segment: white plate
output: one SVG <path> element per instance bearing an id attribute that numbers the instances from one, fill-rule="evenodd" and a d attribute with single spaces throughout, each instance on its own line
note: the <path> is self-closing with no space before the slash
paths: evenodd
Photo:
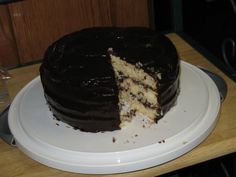
<path id="1" fill-rule="evenodd" d="M 75 130 L 67 125 L 54 119 L 46 104 L 39 76 L 23 88 L 15 98 L 11 106 L 9 113 L 9 126 L 19 148 L 26 154 L 37 161 L 54 168 L 72 172 L 96 174 L 102 174 L 117 173 L 133 171 L 155 166 L 166 162 L 178 157 L 194 148 L 207 137 L 214 127 L 217 120 L 220 107 L 220 97 L 216 86 L 212 80 L 203 72 L 194 66 L 182 61 L 181 60 L 180 94 L 178 98 L 177 103 L 157 124 L 151 125 L 140 116 L 121 130 L 112 132 L 96 133 L 87 133 Z"/>

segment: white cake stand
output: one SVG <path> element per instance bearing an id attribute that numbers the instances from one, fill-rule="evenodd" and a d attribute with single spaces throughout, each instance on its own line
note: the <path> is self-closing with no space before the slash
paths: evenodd
<path id="1" fill-rule="evenodd" d="M 213 129 L 216 123 L 220 107 L 220 97 L 216 86 L 212 80 L 203 72 L 194 66 L 182 61 L 181 68 L 180 87 L 181 91 L 176 104 L 157 124 L 153 125 L 149 124 L 141 115 L 121 130 L 112 132 L 96 133 L 87 133 L 76 130 L 65 124 L 54 119 L 48 107 L 44 98 L 41 82 L 39 77 L 36 78 L 23 88 L 15 98 L 11 106 L 9 113 L 9 127 L 16 141 L 18 148 L 31 158 L 41 163 L 51 167 L 71 172 L 95 174 L 108 174 L 135 171 L 159 165 L 174 159 L 193 149 L 207 137 Z"/>

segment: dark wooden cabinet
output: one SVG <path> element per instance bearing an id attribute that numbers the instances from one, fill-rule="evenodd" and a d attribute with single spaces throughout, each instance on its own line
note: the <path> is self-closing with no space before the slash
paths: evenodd
<path id="1" fill-rule="evenodd" d="M 50 43 L 51 43 L 60 37 L 66 34 L 86 27 L 101 26 L 142 26 L 149 27 L 149 0 L 25 0 L 9 4 L 0 5 L 0 8 L 4 10 L 4 12 L 0 13 L 0 51 L 3 55 L 0 55 L 0 62 L 5 66 L 11 66 L 30 62 L 42 59 L 44 52 Z M 4 27 L 8 34 L 1 30 Z"/>
<path id="2" fill-rule="evenodd" d="M 15 41 L 12 25 L 10 16 L 8 8 L 6 5 L 0 5 L 0 65 L 3 66 L 14 66 L 19 64 L 19 60 L 17 47 Z"/>

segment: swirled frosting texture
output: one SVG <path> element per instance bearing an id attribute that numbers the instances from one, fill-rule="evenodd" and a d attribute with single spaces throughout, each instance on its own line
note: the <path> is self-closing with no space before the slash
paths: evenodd
<path id="1" fill-rule="evenodd" d="M 40 73 L 42 84 L 44 89 L 45 97 L 54 116 L 74 127 L 86 131 L 94 132 L 101 131 L 112 131 L 120 128 L 118 89 L 113 68 L 112 68 L 109 49 L 112 49 L 113 53 L 129 63 L 134 64 L 139 64 L 142 69 L 153 77 L 158 81 L 158 100 L 160 104 L 161 111 L 165 114 L 175 103 L 179 90 L 179 60 L 176 50 L 174 46 L 167 37 L 160 35 L 149 29 L 140 27 L 119 28 L 107 27 L 99 27 L 85 29 L 65 36 L 54 43 L 47 49 L 43 62 L 40 68 Z M 161 73 L 161 77 L 157 77 L 157 73 Z"/>

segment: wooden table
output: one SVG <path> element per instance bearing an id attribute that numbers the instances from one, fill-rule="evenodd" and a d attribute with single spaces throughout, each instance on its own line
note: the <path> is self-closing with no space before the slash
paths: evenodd
<path id="1" fill-rule="evenodd" d="M 162 165 L 147 169 L 128 173 L 112 175 L 103 175 L 106 176 L 132 177 L 155 176 L 166 173 L 202 162 L 235 152 L 236 152 L 236 100 L 236 84 L 223 73 L 207 60 L 176 34 L 169 34 L 168 36 L 173 42 L 175 44 L 181 59 L 193 64 L 202 66 L 207 68 L 223 77 L 227 83 L 228 87 L 228 94 L 226 100 L 223 102 L 221 112 L 218 123 L 213 131 L 206 140 L 205 140 L 198 146 L 191 151 L 176 159 Z M 15 147 L 11 147 L 0 139 L 0 176 L 4 177 L 8 177 L 12 176 L 17 177 L 32 177 L 30 176 L 39 177 L 45 176 L 56 177 L 70 177 L 93 176 L 93 175 L 88 175 L 71 173 L 62 171 L 45 166 L 31 159 Z M 23 86 L 39 74 L 38 67 L 39 69 L 39 63 L 34 65 L 18 68 L 10 71 L 10 74 L 14 77 L 8 81 L 8 88 L 12 99 Z M 94 175 L 95 176 L 104 176 L 102 175 Z"/>

